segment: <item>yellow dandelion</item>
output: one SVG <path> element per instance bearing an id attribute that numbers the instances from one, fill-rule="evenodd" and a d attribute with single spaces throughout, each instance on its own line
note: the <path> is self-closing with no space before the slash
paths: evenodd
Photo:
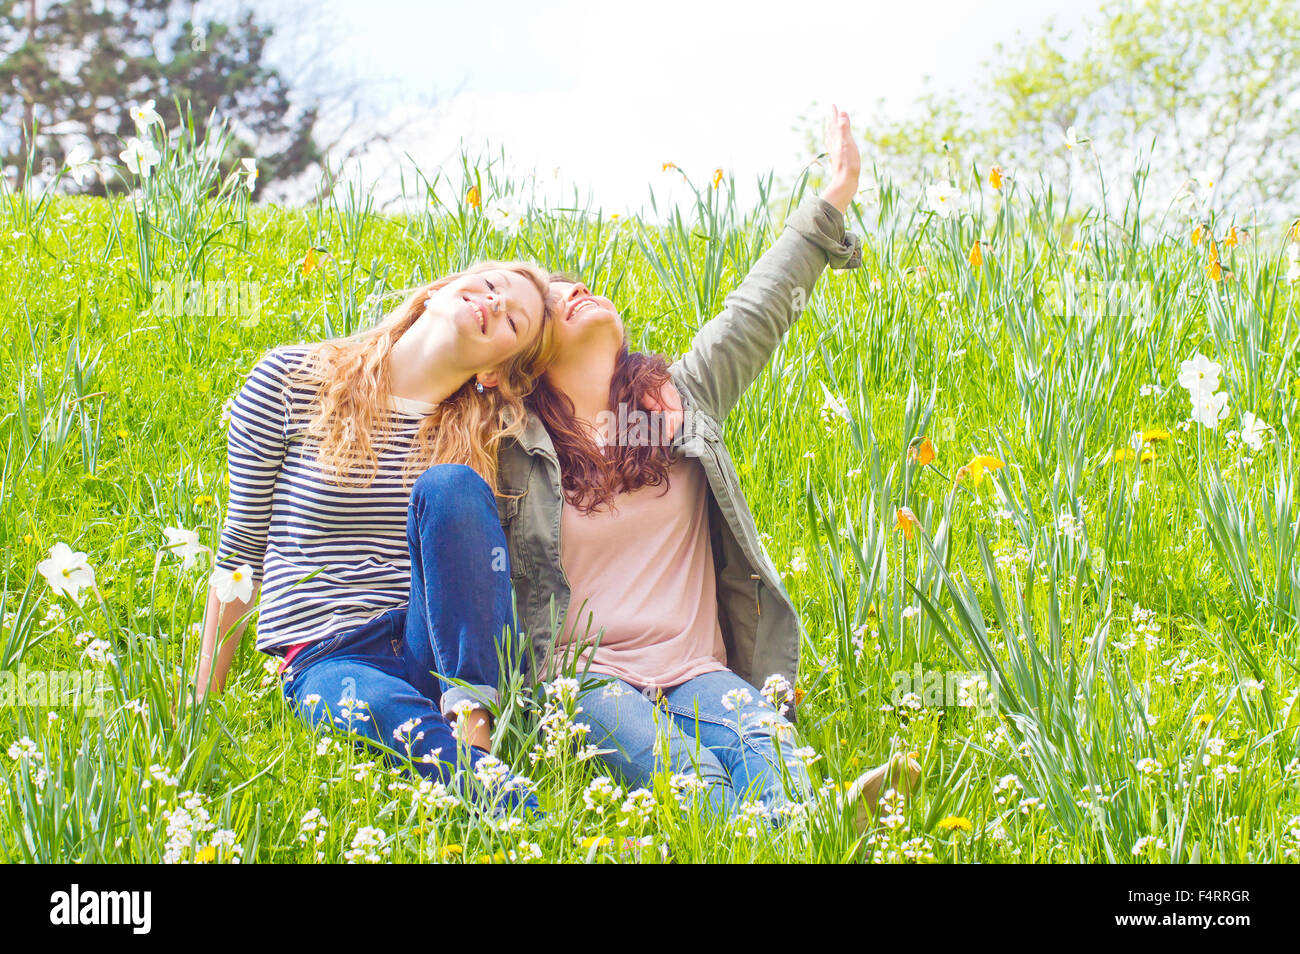
<path id="1" fill-rule="evenodd" d="M 1168 440 L 1171 437 L 1170 432 L 1162 428 L 1152 428 L 1141 432 L 1141 437 L 1144 442 L 1155 442 Z"/>
<path id="2" fill-rule="evenodd" d="M 943 818 L 937 823 L 939 828 L 944 831 L 950 831 L 957 830 L 970 832 L 973 828 L 972 823 L 966 818 L 962 816 L 954 816 L 950 815 Z"/>

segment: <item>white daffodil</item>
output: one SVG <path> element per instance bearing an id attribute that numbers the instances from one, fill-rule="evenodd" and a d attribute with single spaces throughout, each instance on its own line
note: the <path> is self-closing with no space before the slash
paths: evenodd
<path id="1" fill-rule="evenodd" d="M 244 171 L 244 183 L 250 194 L 254 192 L 257 180 L 260 173 L 258 168 L 256 158 L 241 158 L 241 164 Z"/>
<path id="2" fill-rule="evenodd" d="M 1247 412 L 1242 415 L 1242 422 L 1240 434 L 1241 441 L 1254 452 L 1258 452 L 1263 449 L 1267 433 L 1271 430 L 1270 426 L 1263 422 L 1252 412 Z"/>
<path id="3" fill-rule="evenodd" d="M 128 141 L 126 148 L 119 155 L 131 173 L 146 179 L 151 173 L 153 167 L 159 164 L 161 160 L 161 155 L 152 143 L 146 142 L 132 136 Z"/>
<path id="4" fill-rule="evenodd" d="M 253 585 L 253 571 L 249 565 L 243 564 L 231 570 L 218 567 L 212 573 L 211 584 L 222 604 L 237 600 L 246 603 L 251 600 Z"/>
<path id="5" fill-rule="evenodd" d="M 95 582 L 94 570 L 89 564 L 85 553 L 72 550 L 67 544 L 60 542 L 51 547 L 49 558 L 38 564 L 37 569 L 45 578 L 56 594 L 66 594 L 80 606 L 82 602 L 81 592 L 84 588 L 93 586 Z"/>
<path id="6" fill-rule="evenodd" d="M 131 117 L 135 123 L 138 131 L 143 131 L 152 125 L 157 124 L 161 125 L 164 121 L 155 108 L 155 100 L 150 99 L 142 106 L 135 107 L 130 110 Z"/>
<path id="7" fill-rule="evenodd" d="M 931 184 L 926 191 L 926 200 L 929 211 L 933 211 L 942 218 L 946 218 L 958 206 L 962 193 L 948 181 Z"/>
<path id="8" fill-rule="evenodd" d="M 1081 139 L 1078 135 L 1075 125 L 1070 125 L 1065 131 L 1062 138 L 1063 143 L 1067 149 L 1072 151 L 1082 144 L 1088 142 L 1087 138 Z"/>
<path id="9" fill-rule="evenodd" d="M 1180 365 L 1178 383 L 1194 395 L 1200 392 L 1210 394 L 1218 389 L 1222 366 L 1198 352 L 1192 358 L 1184 360 Z"/>
<path id="10" fill-rule="evenodd" d="M 1192 178 L 1200 192 L 1207 197 L 1213 192 L 1217 184 L 1218 177 L 1207 168 L 1193 172 Z"/>
<path id="11" fill-rule="evenodd" d="M 1217 429 L 1217 423 L 1228 416 L 1228 396 L 1226 392 L 1212 393 L 1208 391 L 1191 393 L 1192 405 L 1191 420 L 1211 430 Z"/>
<path id="12" fill-rule="evenodd" d="M 524 224 L 525 216 L 515 204 L 509 200 L 498 200 L 486 209 L 485 216 L 493 228 L 506 234 L 511 235 L 518 231 Z"/>
<path id="13" fill-rule="evenodd" d="M 1300 281 L 1300 243 L 1291 243 L 1288 248 L 1288 269 L 1286 275 L 1286 280 L 1289 285 Z"/>
<path id="14" fill-rule="evenodd" d="M 94 159 L 92 150 L 89 145 L 83 143 L 72 147 L 66 158 L 66 165 L 71 176 L 81 185 L 85 186 L 88 180 L 101 174 L 100 164 Z"/>
<path id="15" fill-rule="evenodd" d="M 208 548 L 199 543 L 199 533 L 194 530 L 187 530 L 182 527 L 167 527 L 163 530 L 168 542 L 166 549 L 180 556 L 182 560 L 181 569 L 186 571 L 195 565 L 200 554 L 207 552 Z"/>

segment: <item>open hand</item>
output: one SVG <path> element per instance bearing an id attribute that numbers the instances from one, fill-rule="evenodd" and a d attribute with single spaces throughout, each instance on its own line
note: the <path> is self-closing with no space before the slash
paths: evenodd
<path id="1" fill-rule="evenodd" d="M 851 132 L 848 114 L 833 105 L 826 126 L 826 147 L 831 175 L 830 182 L 820 197 L 845 214 L 858 188 L 861 163 L 859 150 Z"/>

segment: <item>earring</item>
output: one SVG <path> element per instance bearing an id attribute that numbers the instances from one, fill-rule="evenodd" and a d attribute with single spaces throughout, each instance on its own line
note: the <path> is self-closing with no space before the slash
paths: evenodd
<path id="1" fill-rule="evenodd" d="M 484 388 L 482 382 L 478 381 L 476 384 L 476 391 L 480 394 L 484 393 Z"/>

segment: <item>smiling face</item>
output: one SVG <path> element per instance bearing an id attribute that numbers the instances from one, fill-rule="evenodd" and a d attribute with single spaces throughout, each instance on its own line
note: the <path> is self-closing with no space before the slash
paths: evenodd
<path id="1" fill-rule="evenodd" d="M 560 361 L 570 360 L 580 354 L 610 352 L 616 355 L 623 345 L 624 327 L 621 317 L 612 302 L 605 297 L 592 294 L 585 284 L 580 281 L 553 279 L 550 285 L 552 296 L 558 299 L 559 307 L 556 319 L 556 335 Z"/>
<path id="2" fill-rule="evenodd" d="M 430 294 L 427 301 L 427 311 L 446 337 L 454 339 L 456 350 L 464 363 L 476 371 L 486 371 L 498 367 L 533 343 L 542 329 L 545 302 L 537 286 L 523 275 L 505 268 L 493 268 L 487 270 L 467 273 Z"/>

